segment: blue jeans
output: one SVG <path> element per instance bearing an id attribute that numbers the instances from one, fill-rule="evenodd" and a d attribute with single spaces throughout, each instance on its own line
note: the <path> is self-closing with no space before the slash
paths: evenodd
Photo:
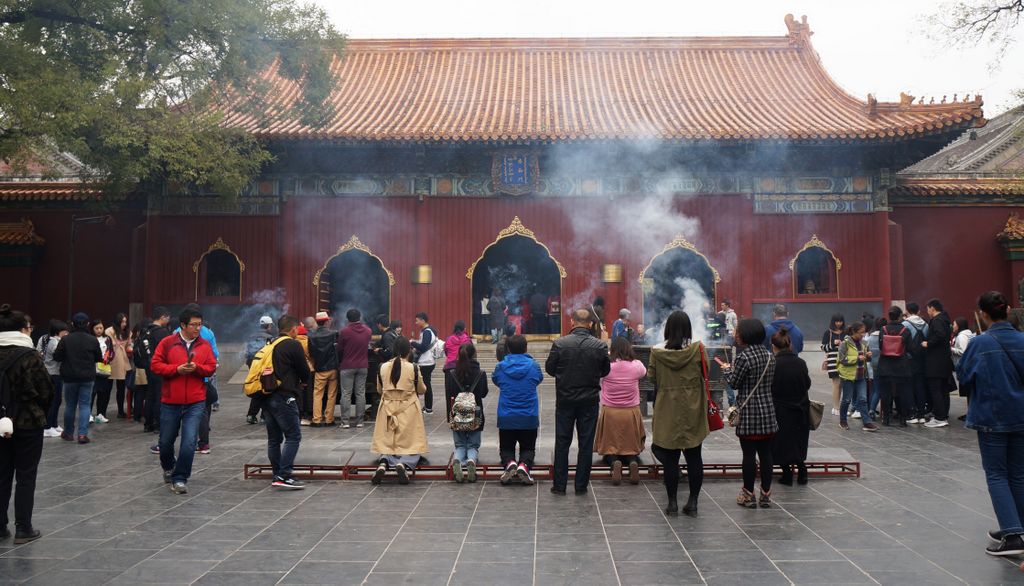
<path id="1" fill-rule="evenodd" d="M 979 447 L 993 508 L 1003 534 L 1024 534 L 1022 523 L 1024 519 L 1024 432 L 1000 433 L 978 431 Z"/>
<path id="2" fill-rule="evenodd" d="M 280 392 L 275 392 L 264 399 L 262 407 L 264 415 L 268 438 L 268 457 L 275 476 L 286 479 L 292 476 L 294 463 L 301 442 L 300 419 L 297 401 L 293 395 Z"/>
<path id="3" fill-rule="evenodd" d="M 482 430 L 474 431 L 453 431 L 453 438 L 455 447 L 454 458 L 464 464 L 470 461 L 478 462 L 478 453 L 481 442 L 481 438 Z"/>
<path id="4" fill-rule="evenodd" d="M 195 452 L 198 432 L 204 412 L 205 401 L 188 404 L 163 404 L 160 409 L 160 435 L 159 442 L 161 467 L 166 471 L 172 470 L 171 481 L 187 483 L 190 476 Z M 176 461 L 174 453 L 174 444 L 179 432 L 179 427 L 181 431 L 181 439 L 178 457 Z"/>
<path id="5" fill-rule="evenodd" d="M 65 432 L 71 434 L 75 433 L 75 415 L 77 410 L 78 418 L 78 424 L 77 435 L 84 436 L 88 434 L 88 430 L 94 381 L 90 380 L 86 382 L 63 382 L 64 402 L 65 402 L 64 427 Z"/>
<path id="6" fill-rule="evenodd" d="M 58 421 L 58 415 L 61 407 L 63 391 L 62 390 L 62 378 L 58 375 L 50 375 L 51 381 L 53 382 L 55 390 L 55 394 L 47 415 L 47 419 L 46 428 L 53 428 L 57 427 Z"/>
<path id="7" fill-rule="evenodd" d="M 866 401 L 867 383 L 866 379 L 860 379 L 855 381 L 843 380 L 841 382 L 842 395 L 840 409 L 840 420 L 843 424 L 847 422 L 847 412 L 852 401 L 855 410 L 861 413 L 863 423 L 867 424 L 872 422 L 867 406 Z"/>

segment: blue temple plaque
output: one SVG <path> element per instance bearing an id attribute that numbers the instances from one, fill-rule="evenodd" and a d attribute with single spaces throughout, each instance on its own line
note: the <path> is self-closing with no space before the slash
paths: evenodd
<path id="1" fill-rule="evenodd" d="M 493 154 L 492 177 L 494 191 L 511 195 L 523 195 L 535 191 L 539 177 L 537 155 L 528 152 L 518 151 L 506 151 Z"/>

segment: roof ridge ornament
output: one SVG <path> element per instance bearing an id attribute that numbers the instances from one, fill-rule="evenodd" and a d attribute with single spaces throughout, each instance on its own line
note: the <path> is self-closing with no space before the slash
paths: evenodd
<path id="1" fill-rule="evenodd" d="M 1008 218 L 1004 229 L 996 236 L 999 241 L 1017 241 L 1024 240 L 1024 222 L 1017 213 L 1011 213 Z"/>
<path id="2" fill-rule="evenodd" d="M 802 15 L 800 22 L 796 21 L 794 15 L 790 13 L 785 16 L 784 20 L 788 30 L 788 36 L 790 40 L 790 44 L 797 47 L 804 47 L 810 44 L 810 37 L 814 34 L 810 29 L 806 15 Z"/>

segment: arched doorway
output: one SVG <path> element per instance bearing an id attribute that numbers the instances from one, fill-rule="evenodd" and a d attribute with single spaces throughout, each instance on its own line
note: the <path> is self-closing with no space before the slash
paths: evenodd
<path id="1" fill-rule="evenodd" d="M 350 308 L 360 309 L 364 321 L 374 327 L 374 318 L 379 315 L 390 316 L 391 287 L 396 283 L 392 274 L 384 265 L 380 258 L 373 254 L 371 250 L 354 235 L 314 274 L 313 284 L 317 292 L 317 309 L 331 311 L 336 320 L 341 319 Z"/>
<path id="2" fill-rule="evenodd" d="M 641 272 L 639 278 L 643 291 L 643 319 L 647 328 L 656 338 L 660 337 L 663 324 L 672 311 L 679 309 L 687 312 L 694 327 L 694 338 L 704 338 L 705 315 L 708 310 L 713 311 L 716 306 L 717 288 L 720 278 L 718 271 L 711 266 L 707 258 L 682 236 L 679 236 L 665 247 L 662 252 L 655 256 Z"/>
<path id="3" fill-rule="evenodd" d="M 206 303 L 236 303 L 241 301 L 241 277 L 245 270 L 245 265 L 234 251 L 224 241 L 220 236 L 193 264 L 196 285 L 195 292 L 195 301 Z"/>
<path id="4" fill-rule="evenodd" d="M 495 241 L 486 247 L 479 258 L 469 268 L 466 276 L 471 281 L 472 297 L 472 319 L 471 332 L 475 335 L 489 335 L 493 324 L 501 320 L 483 314 L 484 304 L 495 293 L 507 310 L 509 323 L 515 324 L 521 333 L 539 337 L 559 335 L 561 331 L 561 284 L 566 275 L 565 268 L 552 257 L 548 248 L 515 217 L 511 225 L 501 231 Z M 492 303 L 492 313 L 496 303 Z"/>
<path id="5" fill-rule="evenodd" d="M 828 247 L 814 233 L 812 237 L 789 263 L 789 267 L 792 273 L 793 297 L 814 297 L 839 298 L 839 271 L 843 264 Z"/>

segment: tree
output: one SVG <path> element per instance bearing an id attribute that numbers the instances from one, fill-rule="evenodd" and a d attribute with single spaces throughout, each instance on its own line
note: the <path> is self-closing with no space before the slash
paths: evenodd
<path id="1" fill-rule="evenodd" d="M 112 191 L 123 191 L 145 180 L 195 187 L 234 197 L 272 156 L 257 140 L 243 132 L 220 128 L 218 104 L 229 100 L 256 115 L 264 111 L 261 98 L 267 95 L 259 74 L 275 64 L 282 76 L 302 82 L 303 96 L 292 114 L 312 123 L 331 113 L 327 97 L 331 88 L 329 68 L 332 57 L 343 49 L 343 38 L 320 8 L 293 0 L 0 0 L 0 151 L 0 158 L 24 166 L 33 152 L 55 148 L 74 154 L 89 167 L 91 176 Z"/>

